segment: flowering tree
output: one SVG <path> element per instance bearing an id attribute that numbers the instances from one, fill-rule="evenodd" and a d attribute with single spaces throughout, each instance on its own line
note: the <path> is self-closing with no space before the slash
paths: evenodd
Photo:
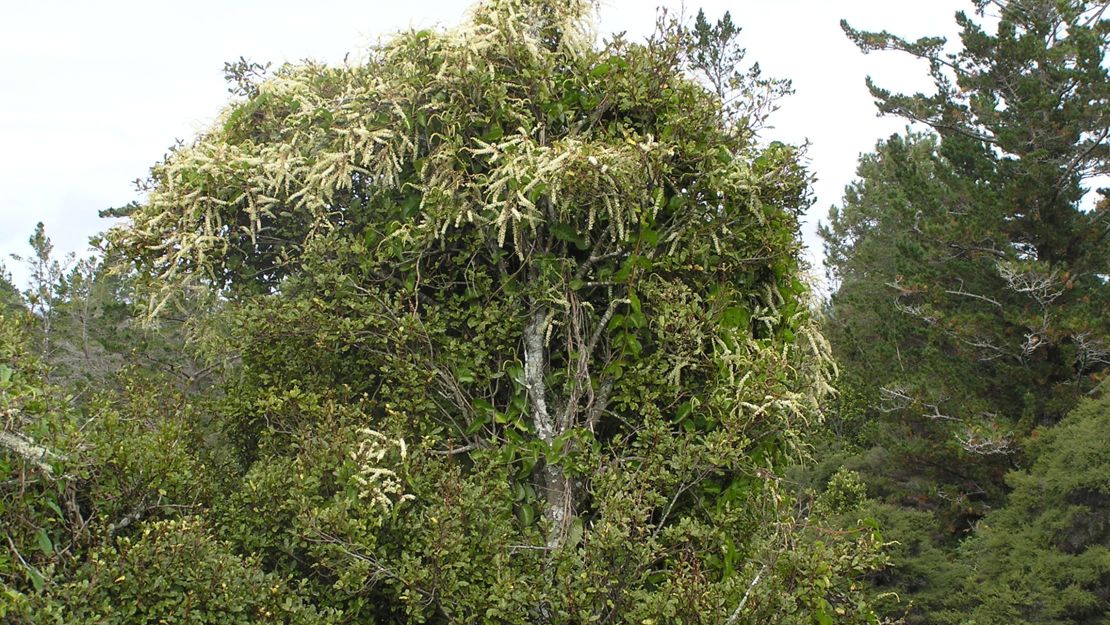
<path id="1" fill-rule="evenodd" d="M 426 622 L 801 622 L 868 617 L 848 592 L 845 575 L 865 568 L 877 538 L 868 529 L 850 540 L 816 541 L 783 482 L 782 468 L 803 453 L 802 436 L 820 416 L 831 369 L 824 340 L 813 327 L 798 270 L 797 218 L 807 204 L 807 176 L 791 146 L 756 144 L 751 128 L 782 85 L 746 71 L 707 89 L 691 75 L 714 67 L 698 50 L 735 45 L 732 22 L 700 22 L 694 35 L 667 21 L 645 45 L 617 39 L 598 49 L 590 32 L 588 2 L 501 0 L 479 5 L 467 23 L 447 32 L 408 32 L 373 50 L 364 65 L 288 65 L 262 81 L 243 76 L 241 94 L 212 129 L 153 168 L 149 197 L 109 239 L 149 283 L 154 312 L 184 292 L 218 293 L 230 310 L 226 336 L 242 363 L 219 408 L 245 471 L 244 486 L 215 511 L 233 543 L 284 573 L 310 580 L 312 591 L 348 614 Z M 747 108 L 723 92 L 747 93 Z"/>

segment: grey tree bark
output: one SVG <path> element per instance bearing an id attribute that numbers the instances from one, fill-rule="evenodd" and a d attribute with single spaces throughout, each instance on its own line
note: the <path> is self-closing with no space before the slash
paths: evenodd
<path id="1" fill-rule="evenodd" d="M 542 306 L 538 306 L 531 314 L 524 330 L 524 379 L 531 408 L 533 425 L 540 440 L 551 447 L 559 434 L 558 425 L 548 407 L 545 377 L 548 358 L 545 341 L 548 325 L 548 311 Z M 572 484 L 560 466 L 550 461 L 543 467 L 544 495 L 545 505 L 543 513 L 548 525 L 547 548 L 556 548 L 562 543 L 568 519 L 573 515 Z"/>

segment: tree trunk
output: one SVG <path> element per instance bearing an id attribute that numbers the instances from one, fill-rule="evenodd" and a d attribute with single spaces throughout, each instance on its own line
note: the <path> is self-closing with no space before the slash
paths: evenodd
<path id="1" fill-rule="evenodd" d="M 539 439 L 550 447 L 559 434 L 555 420 L 547 405 L 545 378 L 547 357 L 545 343 L 547 324 L 547 310 L 543 307 L 537 307 L 528 320 L 524 332 L 524 378 L 531 408 L 533 424 Z M 545 461 L 542 474 L 545 505 L 543 514 L 548 523 L 547 547 L 556 548 L 562 543 L 567 520 L 572 514 L 572 485 L 560 467 L 553 462 Z"/>

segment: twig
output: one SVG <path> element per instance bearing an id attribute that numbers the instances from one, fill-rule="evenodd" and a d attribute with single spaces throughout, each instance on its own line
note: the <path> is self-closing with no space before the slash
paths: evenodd
<path id="1" fill-rule="evenodd" d="M 626 298 L 616 299 L 611 301 L 603 316 L 599 320 L 598 324 L 590 338 L 586 348 L 586 353 L 591 355 L 594 350 L 615 312 L 617 305 L 622 304 L 630 304 L 630 300 Z"/>
<path id="2" fill-rule="evenodd" d="M 737 621 L 750 596 L 751 592 L 760 580 L 767 568 L 766 564 L 757 574 L 748 587 L 739 604 L 726 621 L 726 625 L 734 625 Z"/>
<path id="3" fill-rule="evenodd" d="M 1000 302 L 985 296 L 972 293 L 960 290 L 959 291 L 947 290 L 944 292 L 951 295 L 963 296 L 978 299 L 992 304 L 1002 309 L 1003 306 Z"/>
<path id="4" fill-rule="evenodd" d="M 25 560 L 20 553 L 12 540 L 11 535 L 6 533 L 5 536 L 12 551 L 17 557 L 20 562 L 29 570 L 34 572 L 41 580 L 49 581 L 39 570 Z"/>
<path id="5" fill-rule="evenodd" d="M 479 444 L 476 441 L 467 445 L 461 447 L 444 450 L 431 450 L 430 453 L 441 456 L 452 456 L 468 452 L 478 448 Z"/>

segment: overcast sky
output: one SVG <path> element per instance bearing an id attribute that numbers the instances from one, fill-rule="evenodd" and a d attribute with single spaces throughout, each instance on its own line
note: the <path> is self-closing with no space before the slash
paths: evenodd
<path id="1" fill-rule="evenodd" d="M 86 251 L 88 238 L 109 225 L 97 217 L 98 210 L 142 199 L 133 186 L 176 139 L 189 139 L 212 122 L 229 97 L 222 75 L 223 62 L 243 57 L 276 65 L 308 58 L 339 63 L 350 52 L 352 60 L 381 36 L 412 26 L 452 25 L 463 18 L 471 0 L 409 0 L 403 2 L 372 0 L 192 0 L 185 2 L 54 0 L 0 0 L 0 255 L 19 284 L 27 272 L 8 255 L 27 253 L 26 239 L 40 220 L 60 253 Z M 884 29 L 909 37 L 937 34 L 955 36 L 954 12 L 973 8 L 968 0 L 686 0 L 687 15 L 702 7 L 712 19 L 730 10 L 751 61 L 759 61 L 766 75 L 792 79 L 796 90 L 773 119 L 767 138 L 796 143 L 810 141 L 811 168 L 817 173 L 816 198 L 803 232 L 812 259 L 820 254 L 815 229 L 853 177 L 858 156 L 906 124 L 899 119 L 879 118 L 863 82 L 867 74 L 894 90 L 915 91 L 930 88 L 924 64 L 891 54 L 862 55 L 843 35 L 838 22 L 846 18 L 857 28 Z M 599 35 L 622 31 L 638 39 L 652 30 L 657 4 L 680 10 L 681 1 L 602 0 Z"/>

